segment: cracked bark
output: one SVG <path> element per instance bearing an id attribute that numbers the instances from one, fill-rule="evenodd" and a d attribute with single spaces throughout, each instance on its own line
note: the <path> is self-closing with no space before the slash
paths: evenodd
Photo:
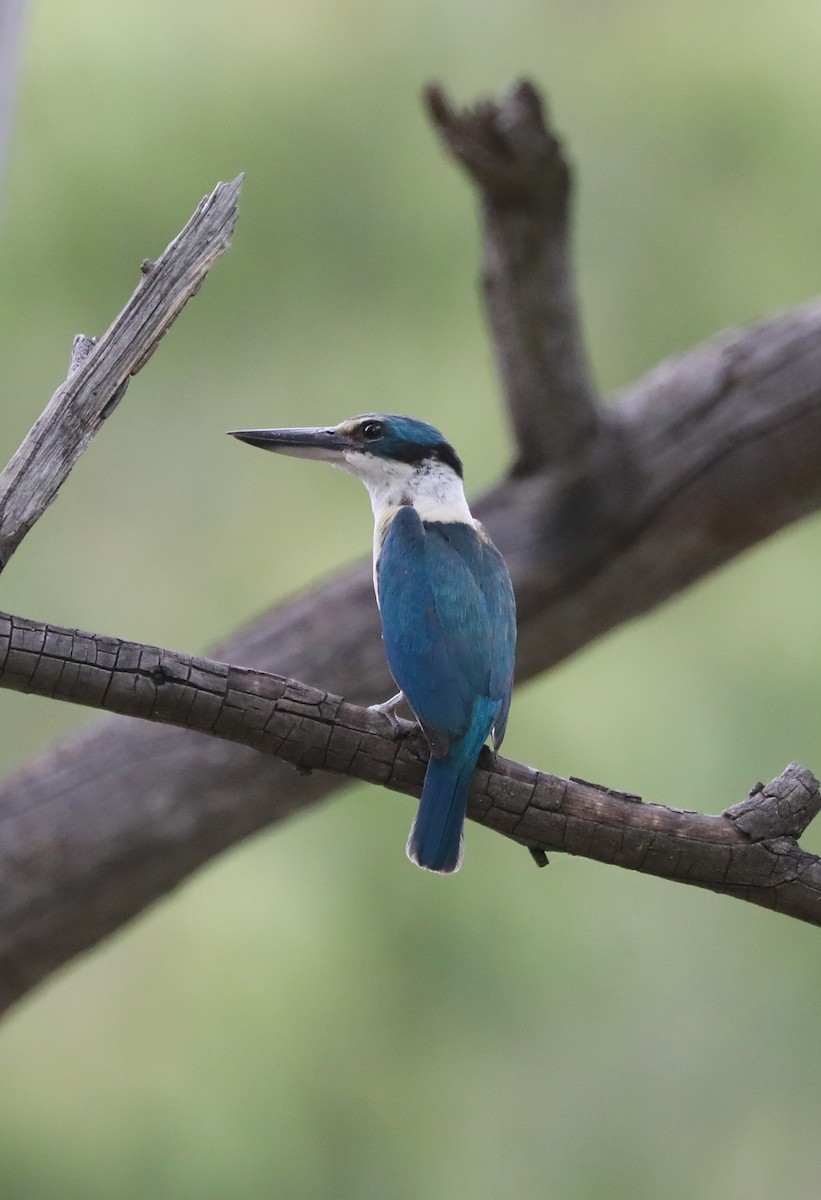
<path id="1" fill-rule="evenodd" d="M 210 734 L 286 760 L 301 772 L 329 771 L 419 797 L 427 759 L 426 741 L 413 723 L 401 721 L 399 737 L 389 717 L 293 679 L 140 644 L 28 621 L 0 613 L 0 673 L 7 687 Z M 794 763 L 768 785 L 758 784 L 746 799 L 715 816 L 669 808 L 577 778 L 563 779 L 485 752 L 475 776 L 468 814 L 474 819 L 537 852 L 564 851 L 736 896 L 821 925 L 821 859 L 800 849 L 796 840 L 821 808 L 819 784 L 811 772 Z M 24 893 L 31 860 L 30 813 L 25 804 L 0 811 L 0 840 L 21 848 L 22 887 L 14 877 L 19 863 L 7 859 L 4 887 Z M 79 854 L 85 852 L 87 833 L 66 828 L 62 836 L 64 854 L 76 842 Z"/>
<path id="2" fill-rule="evenodd" d="M 563 168 L 545 172 L 545 154 L 556 167 L 553 138 L 527 94 L 482 106 L 481 128 L 503 141 L 487 180 L 470 164 L 465 142 L 478 110 L 455 115 L 440 94 L 431 99 L 438 126 L 478 187 L 486 242 L 497 238 L 488 303 L 510 308 L 508 323 L 489 313 L 519 449 L 516 471 L 474 506 L 512 568 L 520 616 L 519 681 L 545 669 L 618 624 L 641 614 L 751 545 L 821 505 L 821 304 L 817 301 L 768 322 L 725 334 L 667 362 L 602 406 L 596 406 L 586 367 L 570 280 L 566 220 L 569 180 Z M 0 1004 L 6 1007 L 59 966 L 162 896 L 213 855 L 241 838 L 323 798 L 346 781 L 324 771 L 298 778 L 290 766 L 227 739 L 141 721 L 111 718 L 60 745 L 0 784 Z M 536 849 L 558 849 L 712 888 L 816 922 L 819 865 L 795 841 L 814 809 L 818 792 L 811 774 L 796 766 L 764 790 L 778 799 L 714 818 L 641 804 L 594 785 L 565 781 L 501 760 L 495 770 L 480 770 L 470 815 Z M 366 722 L 353 705 L 385 697 L 391 687 L 383 656 L 368 564 L 363 563 L 264 616 L 218 648 L 235 680 L 257 681 L 246 703 L 252 715 L 271 701 L 271 683 L 242 666 L 293 677 L 288 703 L 301 685 L 344 694 L 346 722 Z M 380 781 L 414 792 L 424 767 L 413 737 L 379 750 L 380 731 L 367 724 L 356 735 L 375 739 L 370 758 L 389 752 L 402 771 Z M 45 676 L 7 668 L 0 685 L 37 687 Z M 60 669 L 59 678 L 76 701 L 85 670 L 78 664 Z M 99 639 L 78 639 L 93 681 Z M 516 203 L 499 203 L 499 175 L 507 168 Z M 523 223 L 542 244 L 531 261 L 520 238 Z M 288 735 L 288 754 L 321 753 Z M 543 182 L 530 191 L 520 183 L 535 173 Z M 139 673 L 139 689 L 159 684 Z"/>

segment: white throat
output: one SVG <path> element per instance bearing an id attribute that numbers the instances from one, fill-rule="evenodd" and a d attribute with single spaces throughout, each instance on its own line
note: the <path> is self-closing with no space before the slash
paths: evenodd
<path id="1" fill-rule="evenodd" d="M 410 504 L 414 507 L 423 521 L 474 523 L 465 496 L 462 481 L 449 465 L 430 458 L 418 464 L 408 464 L 393 460 L 385 460 L 370 454 L 353 451 L 346 453 L 344 467 L 363 481 L 368 490 L 377 527 L 386 525 L 399 507 Z"/>

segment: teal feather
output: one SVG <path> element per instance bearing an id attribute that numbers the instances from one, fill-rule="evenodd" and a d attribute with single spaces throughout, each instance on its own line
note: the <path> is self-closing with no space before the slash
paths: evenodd
<path id="1" fill-rule="evenodd" d="M 408 843 L 408 856 L 424 868 L 445 873 L 457 870 L 461 860 L 462 831 L 472 778 L 481 748 L 492 730 L 496 747 L 503 738 L 512 687 L 515 640 L 515 607 L 512 588 L 504 562 L 484 532 L 464 522 L 423 522 L 413 506 L 401 506 L 386 533 L 375 570 L 386 654 L 392 674 L 418 718 L 431 746 L 431 758 L 417 815 Z"/>

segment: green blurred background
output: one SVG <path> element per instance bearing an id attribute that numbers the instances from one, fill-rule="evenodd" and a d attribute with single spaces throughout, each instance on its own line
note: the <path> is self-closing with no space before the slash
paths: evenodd
<path id="1" fill-rule="evenodd" d="M 463 453 L 474 493 L 498 478 L 511 451 L 479 307 L 473 198 L 424 123 L 419 87 L 437 78 L 463 103 L 526 72 L 544 87 L 578 169 L 577 237 L 580 286 L 596 373 L 603 390 L 628 382 L 660 358 L 713 333 L 800 301 L 818 290 L 821 9 L 816 0 L 697 0 L 685 6 L 597 0 L 424 0 L 195 3 L 191 0 L 38 0 L 33 4 L 0 235 L 0 457 L 11 453 L 63 374 L 73 333 L 102 331 L 135 285 L 140 259 L 157 255 L 215 181 L 247 171 L 236 240 L 3 577 L 3 609 L 197 652 L 262 609 L 368 551 L 371 518 L 362 488 L 338 473 L 254 457 L 223 437 L 229 427 L 333 421 L 372 407 L 411 413 L 440 423 Z M 512 843 L 472 826 L 465 870 L 445 884 L 410 868 L 402 853 L 413 802 L 371 789 L 356 789 L 235 851 L 22 1005 L 0 1030 L 0 1196 L 3 1200 L 404 1198 L 816 1198 L 819 1188 L 821 934 L 817 930 L 733 901 L 561 856 L 540 873 Z M 652 799 L 714 812 L 796 759 L 821 769 L 817 687 L 821 655 L 819 522 L 807 521 L 639 623 L 617 632 L 516 696 L 505 749 L 512 757 L 638 791 Z M 80 710 L 0 693 L 1 766 L 10 768 L 89 716 Z"/>

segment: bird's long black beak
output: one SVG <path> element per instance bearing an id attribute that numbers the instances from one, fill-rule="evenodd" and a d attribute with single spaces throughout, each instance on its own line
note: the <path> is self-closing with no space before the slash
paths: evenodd
<path id="1" fill-rule="evenodd" d="M 309 458 L 332 462 L 340 462 L 345 451 L 351 447 L 350 439 L 335 429 L 318 427 L 320 428 L 296 428 L 247 430 L 231 431 L 229 435 L 249 444 L 267 450 L 304 458 Z"/>

